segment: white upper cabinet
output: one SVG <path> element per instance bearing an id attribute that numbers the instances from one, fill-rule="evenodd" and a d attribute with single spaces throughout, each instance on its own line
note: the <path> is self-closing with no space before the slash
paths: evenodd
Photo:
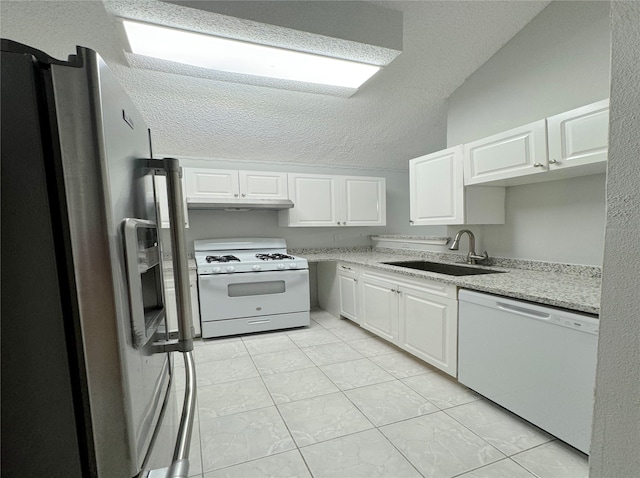
<path id="1" fill-rule="evenodd" d="M 341 176 L 340 180 L 341 202 L 343 210 L 342 219 L 342 225 L 351 226 L 384 226 L 386 223 L 386 182 L 385 178 L 373 177 Z"/>
<path id="2" fill-rule="evenodd" d="M 465 188 L 463 176 L 463 145 L 448 149 L 413 159 L 409 163 L 410 187 L 410 225 L 450 225 L 473 224 L 503 224 L 505 219 L 504 212 L 504 188 L 495 187 Z"/>
<path id="3" fill-rule="evenodd" d="M 546 123 L 544 119 L 520 127 L 472 142 L 464 145 L 464 185 L 471 185 L 535 174 L 541 174 L 547 172 Z"/>
<path id="4" fill-rule="evenodd" d="M 464 222 L 464 194 L 462 156 L 462 145 L 413 159 L 409 163 L 410 189 L 410 225 L 457 224 Z"/>
<path id="5" fill-rule="evenodd" d="M 169 228 L 170 226 L 168 202 L 166 184 L 166 176 L 154 176 L 154 184 L 158 214 L 161 228 Z M 182 182 L 183 196 L 183 205 L 185 221 L 185 227 L 188 228 L 189 226 L 187 205 L 186 196 L 186 185 L 184 169 L 183 170 Z"/>
<path id="6" fill-rule="evenodd" d="M 280 212 L 280 226 L 308 226 L 312 227 L 325 226 L 335 226 L 340 225 L 341 219 L 339 215 L 338 204 L 339 199 L 338 194 L 338 176 L 289 173 L 288 184 L 290 198 L 295 205 L 292 209 Z"/>
<path id="7" fill-rule="evenodd" d="M 280 212 L 280 225 L 290 227 L 365 226 L 386 225 L 386 183 L 385 178 L 288 173 L 289 196 L 294 204 L 293 208 Z"/>
<path id="8" fill-rule="evenodd" d="M 562 169 L 599 163 L 603 172 L 608 154 L 609 99 L 598 102 L 547 118 L 549 162 L 549 170 L 554 171 Z"/>
<path id="9" fill-rule="evenodd" d="M 186 168 L 187 200 L 227 199 L 231 200 L 244 198 L 251 199 L 288 199 L 287 184 L 287 173 L 256 171 L 223 170 L 200 168 Z"/>
<path id="10" fill-rule="evenodd" d="M 240 194 L 238 176 L 238 171 L 234 170 L 222 170 L 199 168 L 185 168 L 186 173 L 187 199 L 228 198 L 238 198 Z"/>
<path id="11" fill-rule="evenodd" d="M 239 182 L 240 196 L 243 197 L 258 199 L 288 199 L 287 173 L 283 173 L 259 171 L 249 171 L 239 170 Z"/>
<path id="12" fill-rule="evenodd" d="M 572 110 L 517 128 L 469 143 L 464 145 L 464 185 L 477 184 L 507 186 L 531 183 L 605 172 L 608 149 L 609 99 L 598 102 Z"/>

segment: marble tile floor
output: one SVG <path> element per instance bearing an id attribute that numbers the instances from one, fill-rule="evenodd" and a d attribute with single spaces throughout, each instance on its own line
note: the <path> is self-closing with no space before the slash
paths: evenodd
<path id="1" fill-rule="evenodd" d="M 339 319 L 320 309 L 312 310 L 311 327 L 269 332 L 247 336 L 197 341 L 194 352 L 197 370 L 198 398 L 197 416 L 192 443 L 190 476 L 200 478 L 368 477 L 499 478 L 587 478 L 588 464 L 586 456 L 464 387 L 443 373 L 369 333 L 347 319 Z M 183 382 L 183 366 L 176 364 L 178 390 Z"/>

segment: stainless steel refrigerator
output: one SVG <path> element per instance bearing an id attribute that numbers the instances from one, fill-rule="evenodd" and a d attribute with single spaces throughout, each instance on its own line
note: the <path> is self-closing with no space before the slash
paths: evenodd
<path id="1" fill-rule="evenodd" d="M 96 52 L 81 47 L 65 61 L 55 60 L 44 53 L 9 40 L 2 40 L 1 76 L 2 102 L 1 172 L 2 264 L 2 375 L 2 477 L 186 477 L 195 402 L 195 373 L 192 355 L 193 341 L 179 163 L 174 159 L 153 160 L 149 131 L 145 122 L 109 68 Z M 180 325 L 177 338 L 166 335 L 166 318 L 154 182 L 156 175 L 165 175 L 170 203 L 171 237 Z M 176 366 L 185 366 L 184 400 L 175 397 Z"/>

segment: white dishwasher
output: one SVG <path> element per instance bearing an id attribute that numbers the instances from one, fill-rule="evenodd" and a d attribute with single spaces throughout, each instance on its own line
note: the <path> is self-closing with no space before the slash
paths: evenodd
<path id="1" fill-rule="evenodd" d="M 461 289 L 459 293 L 459 311 L 458 380 L 463 384 L 587 454 L 590 446 L 597 354 L 598 319 L 593 316 Z"/>

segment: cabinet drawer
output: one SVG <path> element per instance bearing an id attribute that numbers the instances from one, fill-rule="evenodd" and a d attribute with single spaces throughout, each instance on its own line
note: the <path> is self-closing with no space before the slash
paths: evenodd
<path id="1" fill-rule="evenodd" d="M 339 273 L 345 275 L 354 276 L 354 277 L 358 275 L 360 271 L 360 266 L 351 264 L 339 263 L 337 267 L 338 274 Z"/>
<path id="2" fill-rule="evenodd" d="M 362 277 L 368 277 L 379 280 L 384 280 L 402 286 L 413 287 L 427 291 L 431 294 L 455 300 L 457 299 L 457 286 L 430 279 L 407 276 L 399 274 L 366 268 L 364 268 Z"/>

